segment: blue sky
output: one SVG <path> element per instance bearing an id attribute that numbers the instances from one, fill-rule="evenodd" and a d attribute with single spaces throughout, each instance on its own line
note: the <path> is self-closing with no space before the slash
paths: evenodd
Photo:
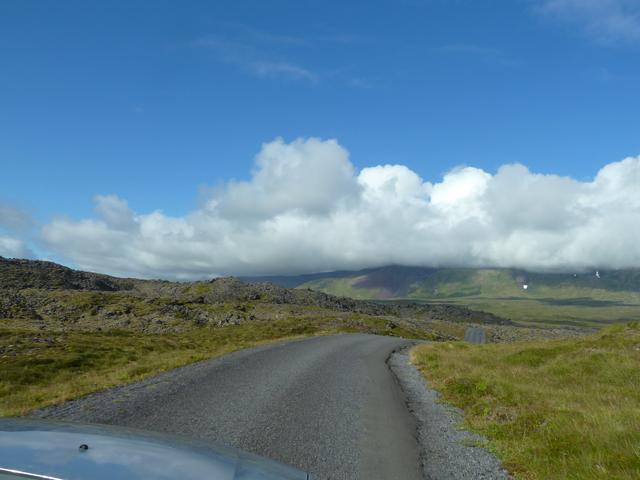
<path id="1" fill-rule="evenodd" d="M 45 224 L 60 214 L 76 220 L 92 216 L 94 195 L 118 195 L 135 212 L 161 211 L 178 217 L 198 208 L 204 187 L 220 186 L 232 179 L 248 180 L 261 145 L 282 136 L 286 143 L 301 138 L 337 139 L 348 152 L 356 170 L 372 165 L 401 164 L 433 183 L 454 167 L 466 164 L 494 174 L 500 165 L 518 162 L 535 172 L 570 176 L 579 181 L 591 180 L 604 165 L 640 153 L 640 8 L 636 0 L 535 0 L 272 1 L 23 1 L 0 3 L 0 201 L 31 213 L 36 224 Z"/>

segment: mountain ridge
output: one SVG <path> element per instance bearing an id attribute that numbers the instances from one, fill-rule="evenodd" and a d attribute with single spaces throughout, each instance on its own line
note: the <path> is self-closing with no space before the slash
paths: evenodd
<path id="1" fill-rule="evenodd" d="M 365 288 L 378 288 L 385 289 L 393 293 L 394 298 L 400 297 L 402 292 L 416 282 L 423 281 L 434 275 L 441 274 L 448 276 L 455 275 L 459 277 L 470 273 L 488 271 L 508 273 L 513 279 L 514 283 L 520 286 L 533 286 L 537 284 L 557 285 L 563 283 L 571 283 L 586 287 L 626 291 L 640 291 L 640 268 L 618 269 L 605 269 L 589 271 L 563 272 L 536 272 L 518 268 L 486 267 L 447 267 L 443 268 L 390 265 L 387 266 L 350 271 L 340 270 L 341 271 L 296 275 L 261 276 L 239 277 L 244 280 L 251 281 L 266 281 L 291 288 L 305 286 L 310 282 L 319 282 L 328 280 L 343 279 L 355 280 L 354 287 Z"/>
<path id="2" fill-rule="evenodd" d="M 421 322 L 425 320 L 480 323 L 498 325 L 511 325 L 511 321 L 492 314 L 452 305 L 397 305 L 333 295 L 320 291 L 302 288 L 292 289 L 265 282 L 247 283 L 236 277 L 218 277 L 209 281 L 175 282 L 160 280 L 123 279 L 102 274 L 79 271 L 46 261 L 7 259 L 0 257 L 0 318 L 25 320 L 40 325 L 54 325 L 58 328 L 80 328 L 86 330 L 108 328 L 133 328 L 147 332 L 159 332 L 179 330 L 189 325 L 218 327 L 227 325 L 292 316 L 362 315 L 389 319 L 389 325 L 394 326 L 394 318 L 404 321 Z"/>
<path id="3" fill-rule="evenodd" d="M 522 269 L 502 268 L 437 268 L 393 266 L 347 272 L 327 272 L 319 274 L 284 277 L 269 277 L 270 281 L 296 288 L 309 288 L 331 294 L 366 300 L 391 301 L 402 301 L 454 304 L 489 312 L 518 322 L 559 324 L 581 326 L 601 326 L 601 324 L 640 320 L 640 269 L 608 269 L 570 273 L 550 272 L 530 272 Z"/>

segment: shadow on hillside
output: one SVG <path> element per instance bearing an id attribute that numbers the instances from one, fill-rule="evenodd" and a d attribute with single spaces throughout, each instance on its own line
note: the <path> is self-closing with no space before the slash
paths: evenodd
<path id="1" fill-rule="evenodd" d="M 538 298 L 537 301 L 544 304 L 556 306 L 575 306 L 598 307 L 625 306 L 633 306 L 622 301 L 614 300 L 598 300 L 587 297 L 578 297 L 576 298 L 555 299 L 553 298 Z"/>

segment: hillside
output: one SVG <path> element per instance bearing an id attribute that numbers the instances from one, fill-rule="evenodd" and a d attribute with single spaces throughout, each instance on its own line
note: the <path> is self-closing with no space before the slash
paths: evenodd
<path id="1" fill-rule="evenodd" d="M 327 293 L 359 299 L 400 300 L 461 305 L 495 314 L 515 321 L 529 324 L 582 325 L 597 326 L 601 324 L 630 321 L 640 318 L 640 269 L 618 270 L 604 270 L 572 273 L 539 273 L 513 269 L 465 269 L 390 266 L 353 272 L 341 272 L 293 277 L 270 277 L 270 281 L 299 288 L 309 288 Z"/>
<path id="2" fill-rule="evenodd" d="M 52 262 L 20 259 L 7 259 L 0 256 L 0 290 L 32 288 L 50 290 L 59 289 L 109 291 L 126 290 L 134 288 L 135 281 L 131 279 L 123 279 L 100 274 L 73 270 L 69 268 Z"/>
<path id="3" fill-rule="evenodd" d="M 311 318 L 320 316 L 328 318 L 384 318 L 390 326 L 399 325 L 416 330 L 426 328 L 431 321 L 461 322 L 500 325 L 510 325 L 509 321 L 492 314 L 451 305 L 395 305 L 343 297 L 307 289 L 290 289 L 270 283 L 246 283 L 237 278 L 229 277 L 197 282 L 172 282 L 152 280 L 123 279 L 70 269 L 50 262 L 7 259 L 0 257 L 0 318 L 9 323 L 66 330 L 100 331 L 119 328 L 125 328 L 148 333 L 180 332 L 195 327 L 220 327 L 255 321 L 268 321 L 284 318 Z"/>

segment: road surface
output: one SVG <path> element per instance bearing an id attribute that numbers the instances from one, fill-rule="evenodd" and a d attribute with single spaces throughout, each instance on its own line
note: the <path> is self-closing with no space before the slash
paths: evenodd
<path id="1" fill-rule="evenodd" d="M 85 422 L 103 423 L 185 435 L 230 445 L 277 460 L 309 472 L 317 479 L 397 479 L 410 480 L 422 478 L 414 419 L 406 408 L 405 399 L 386 363 L 391 351 L 411 343 L 402 339 L 360 334 L 319 337 L 253 348 L 178 369 L 138 383 L 106 391 L 41 412 L 39 416 Z"/>

